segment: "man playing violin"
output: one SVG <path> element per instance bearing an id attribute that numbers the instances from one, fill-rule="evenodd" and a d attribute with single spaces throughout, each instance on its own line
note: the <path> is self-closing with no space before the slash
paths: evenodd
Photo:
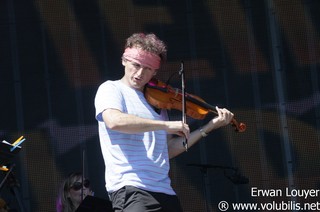
<path id="1" fill-rule="evenodd" d="M 182 141 L 187 139 L 189 148 L 213 130 L 229 124 L 233 117 L 232 113 L 226 109 L 216 108 L 218 115 L 201 128 L 190 133 L 189 126 L 182 121 L 169 121 L 166 110 L 156 111 L 147 101 L 144 95 L 144 87 L 156 74 L 162 64 L 166 60 L 167 46 L 155 34 L 149 34 L 137 33 L 132 35 L 127 39 L 121 63 L 124 67 L 124 74 L 122 78 L 114 81 L 108 80 L 100 85 L 95 98 L 96 118 L 98 122 L 100 143 L 105 165 L 105 172 L 106 188 L 115 211 L 143 212 L 148 211 L 172 211 L 177 212 L 182 210 L 179 200 L 171 185 L 171 181 L 169 177 L 169 159 L 173 158 L 186 151 Z"/>

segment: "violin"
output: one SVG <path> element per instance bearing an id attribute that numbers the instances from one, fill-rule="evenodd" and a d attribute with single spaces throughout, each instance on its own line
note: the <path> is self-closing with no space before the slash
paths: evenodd
<path id="1" fill-rule="evenodd" d="M 164 83 L 155 78 L 153 78 L 146 84 L 145 88 L 144 93 L 147 100 L 151 105 L 159 109 L 163 109 L 172 110 L 170 109 L 182 110 L 182 98 L 183 96 L 180 90 Z M 186 115 L 194 119 L 202 120 L 210 113 L 218 114 L 214 106 L 207 103 L 201 98 L 195 95 L 185 93 L 185 99 Z M 244 132 L 246 129 L 246 125 L 243 123 L 239 123 L 233 118 L 230 124 L 234 127 L 236 132 Z"/>

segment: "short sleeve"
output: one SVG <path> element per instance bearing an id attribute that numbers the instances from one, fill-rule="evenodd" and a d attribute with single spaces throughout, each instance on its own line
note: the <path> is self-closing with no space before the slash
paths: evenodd
<path id="1" fill-rule="evenodd" d="M 103 121 L 102 116 L 102 112 L 107 109 L 110 108 L 117 109 L 121 111 L 123 111 L 123 98 L 120 90 L 114 82 L 115 81 L 107 81 L 102 84 L 99 87 L 96 94 L 94 104 L 95 104 L 96 114 L 96 119 L 99 121 Z"/>

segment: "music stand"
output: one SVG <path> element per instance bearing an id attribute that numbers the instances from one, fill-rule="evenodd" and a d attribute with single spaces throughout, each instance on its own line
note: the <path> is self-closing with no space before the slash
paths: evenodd
<path id="1" fill-rule="evenodd" d="M 21 149 L 21 148 L 22 147 L 18 146 L 12 150 L 13 146 L 11 144 L 4 141 L 3 140 L 0 144 L 0 167 L 6 167 L 11 164 L 15 156 Z M 5 176 L 1 182 L 0 187 L 0 193 L 2 189 L 4 184 L 8 177 L 11 173 L 14 166 L 14 163 L 11 168 L 9 168 Z"/>
<path id="2" fill-rule="evenodd" d="M 11 151 L 11 150 L 14 146 L 13 147 L 10 143 L 3 141 L 1 142 L 0 143 L 0 166 L 5 166 L 11 163 L 15 156 L 21 149 L 21 148 L 22 147 L 18 146 Z"/>
<path id="3" fill-rule="evenodd" d="M 10 185 L 11 190 L 15 196 L 20 208 L 20 211 L 23 212 L 25 211 L 25 209 L 22 202 L 21 197 L 17 188 L 18 186 L 17 180 L 15 178 L 13 174 L 13 169 L 15 166 L 14 162 L 13 164 L 12 162 L 15 157 L 21 149 L 21 147 L 19 146 L 14 146 L 9 143 L 5 141 L 1 141 L 3 142 L 0 142 L 0 166 L 3 167 L 9 167 L 7 172 L 6 170 L 6 172 L 5 176 L 2 180 L 0 186 L 0 193 L 8 179 L 9 181 L 10 179 L 9 187 Z"/>
<path id="4" fill-rule="evenodd" d="M 80 205 L 77 209 L 76 212 L 113 212 L 112 205 L 112 203 L 108 200 L 102 198 L 91 196 L 86 196 L 84 200 L 82 201 Z"/>

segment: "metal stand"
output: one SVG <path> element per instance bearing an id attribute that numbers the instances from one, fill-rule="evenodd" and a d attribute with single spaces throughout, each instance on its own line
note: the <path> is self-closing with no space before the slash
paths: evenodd
<path id="1" fill-rule="evenodd" d="M 221 166 L 206 164 L 187 164 L 187 166 L 192 166 L 199 167 L 201 172 L 203 175 L 203 186 L 205 191 L 206 205 L 206 210 L 207 212 L 211 212 L 212 211 L 211 204 L 211 196 L 209 191 L 207 187 L 207 185 L 209 181 L 207 172 L 209 168 L 221 169 L 224 170 L 224 176 L 229 179 L 232 183 L 237 185 L 242 184 L 247 184 L 249 181 L 249 179 L 239 173 L 237 168 L 225 166 Z M 231 170 L 232 171 L 231 173 L 227 173 L 227 170 Z"/>
<path id="2" fill-rule="evenodd" d="M 195 166 L 200 168 L 200 170 L 203 175 L 203 186 L 205 194 L 205 200 L 206 212 L 212 212 L 211 199 L 211 194 L 207 187 L 208 184 L 209 186 L 209 181 L 207 171 L 208 173 L 208 168 L 216 168 L 210 165 L 202 164 L 187 164 L 187 166 Z"/>
<path id="3" fill-rule="evenodd" d="M 6 181 L 11 173 L 13 169 L 13 167 L 16 165 L 14 164 L 13 164 L 10 169 L 6 172 L 5 176 L 1 182 L 0 187 L 0 194 L 2 190 L 6 182 Z"/>
<path id="4" fill-rule="evenodd" d="M 19 206 L 20 212 L 24 212 L 26 211 L 22 201 L 21 195 L 19 189 L 18 189 L 20 185 L 19 184 L 13 173 L 13 169 L 15 166 L 15 164 L 13 164 L 7 172 L 5 176 L 1 182 L 0 187 L 0 192 L 1 192 L 4 186 L 7 185 L 17 201 Z"/>
<path id="5" fill-rule="evenodd" d="M 206 211 L 208 212 L 212 212 L 211 199 L 211 193 L 208 189 L 209 181 L 207 171 L 208 173 L 208 167 L 201 167 L 200 170 L 203 175 L 203 187 L 204 187 L 206 202 L 205 200 L 206 206 Z"/>

